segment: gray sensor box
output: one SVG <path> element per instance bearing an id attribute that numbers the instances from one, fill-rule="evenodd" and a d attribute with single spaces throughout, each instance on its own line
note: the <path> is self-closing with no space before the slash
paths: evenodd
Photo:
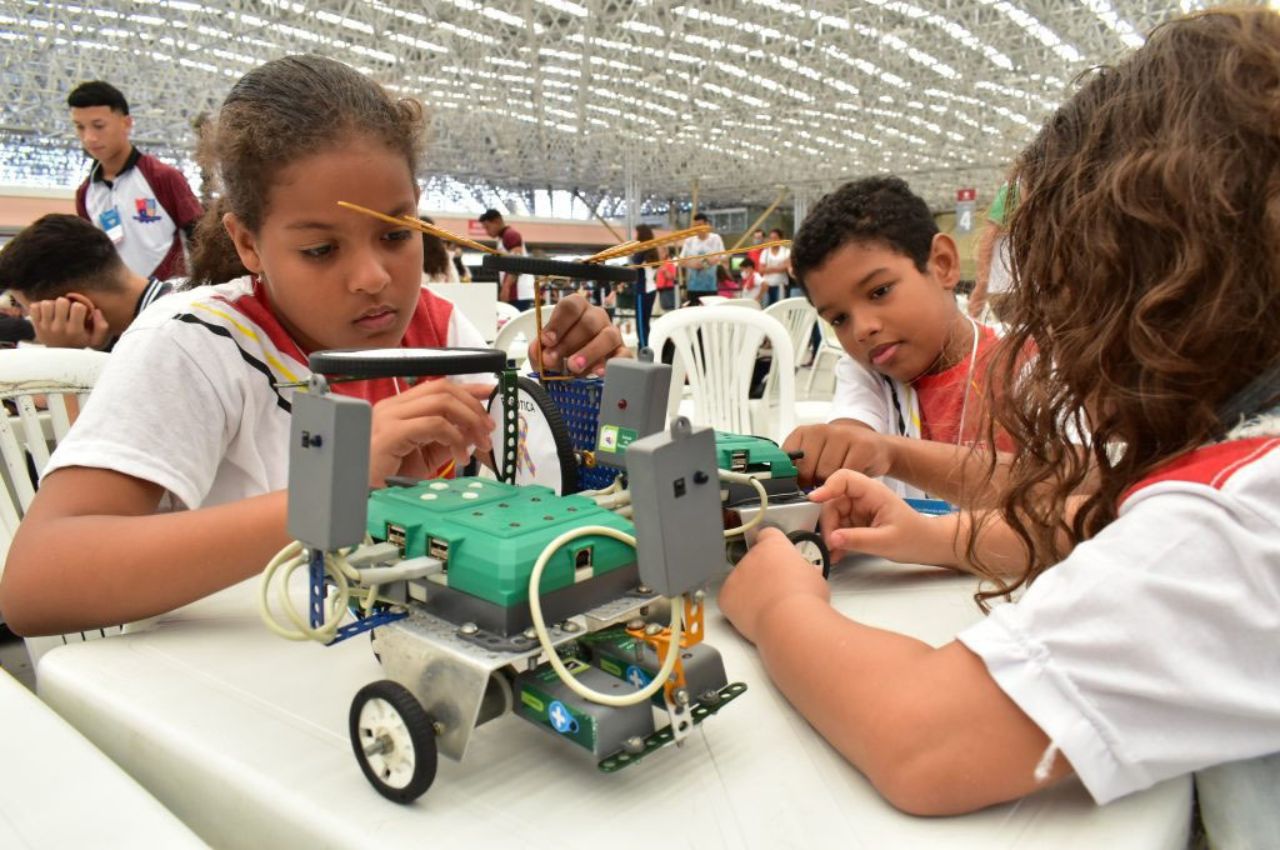
<path id="1" fill-rule="evenodd" d="M 638 360 L 616 358 L 609 361 L 599 414 L 600 425 L 595 455 L 598 464 L 623 468 L 626 451 L 634 441 L 661 431 L 664 426 L 672 377 L 672 366 L 653 362 L 651 351 L 643 349 Z"/>
<path id="2" fill-rule="evenodd" d="M 298 393 L 293 396 L 289 456 L 287 529 L 290 536 L 309 547 L 329 551 L 361 543 L 365 537 L 369 483 L 372 408 L 366 401 L 333 394 Z"/>
<path id="3" fill-rule="evenodd" d="M 695 428 L 682 416 L 673 421 L 669 432 L 660 432 L 633 442 L 626 453 L 626 466 L 636 528 L 637 558 L 641 580 L 660 594 L 674 597 L 699 587 L 728 571 L 714 435 L 712 428 Z"/>

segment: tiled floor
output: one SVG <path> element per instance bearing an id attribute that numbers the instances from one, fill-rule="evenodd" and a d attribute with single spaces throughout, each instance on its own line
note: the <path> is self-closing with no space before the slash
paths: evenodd
<path id="1" fill-rule="evenodd" d="M 21 638 L 14 635 L 5 628 L 0 625 L 0 667 L 29 688 L 34 689 L 35 680 L 34 671 L 30 663 L 25 646 Z"/>

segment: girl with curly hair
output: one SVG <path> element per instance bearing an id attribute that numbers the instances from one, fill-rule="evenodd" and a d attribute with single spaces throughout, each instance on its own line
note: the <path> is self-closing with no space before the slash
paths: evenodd
<path id="1" fill-rule="evenodd" d="M 1009 229 L 1015 283 L 1007 298 L 1009 333 L 994 357 L 988 393 L 995 421 L 1016 443 L 998 511 L 930 519 L 915 513 L 881 484 L 851 471 L 839 472 L 811 496 L 824 505 L 823 527 L 832 548 L 970 568 L 994 583 L 980 598 L 1025 591 L 941 648 L 851 621 L 830 607 L 828 588 L 779 532 L 767 532 L 724 584 L 720 608 L 756 648 L 781 691 L 895 806 L 928 815 L 964 812 L 1020 797 L 1074 774 L 1100 805 L 1174 776 L 1197 773 L 1201 809 L 1215 845 L 1255 836 L 1260 847 L 1280 836 L 1280 755 L 1280 702 L 1280 304 L 1280 16 L 1258 8 L 1204 13 L 1163 25 L 1125 62 L 1096 71 L 1046 125 L 1013 169 L 1021 197 Z M 1073 429 L 1090 435 L 1087 454 L 1063 436 Z"/>

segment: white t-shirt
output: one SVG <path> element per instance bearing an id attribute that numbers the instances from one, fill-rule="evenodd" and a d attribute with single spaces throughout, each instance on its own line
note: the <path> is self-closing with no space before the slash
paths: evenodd
<path id="1" fill-rule="evenodd" d="M 122 335 L 79 418 L 53 455 L 45 474 L 66 466 L 107 468 L 160 485 L 184 507 L 212 506 L 286 488 L 292 390 L 275 384 L 309 379 L 305 356 L 273 314 L 261 286 L 243 277 L 229 283 L 175 293 L 153 303 Z M 424 289 L 402 344 L 406 347 L 487 347 L 479 331 L 446 300 Z M 374 402 L 396 394 L 398 381 L 379 379 L 334 385 L 334 391 Z M 471 376 L 492 383 L 493 376 Z"/>
<path id="2" fill-rule="evenodd" d="M 723 240 L 719 234 L 712 232 L 703 237 L 696 236 L 688 237 L 682 244 L 682 257 L 686 258 L 725 251 Z M 718 257 L 708 261 L 713 264 L 723 259 Z"/>
<path id="3" fill-rule="evenodd" d="M 762 276 L 752 270 L 750 273 L 744 273 L 742 281 L 742 287 L 737 297 L 749 299 L 757 299 L 763 287 L 763 280 Z"/>
<path id="4" fill-rule="evenodd" d="M 656 266 L 644 269 L 645 277 L 645 294 L 655 292 L 657 288 L 656 284 L 657 270 Z"/>
<path id="5" fill-rule="evenodd" d="M 861 422 L 880 434 L 907 436 L 916 439 L 921 439 L 921 418 L 918 395 L 911 386 L 893 380 L 865 368 L 846 353 L 841 355 L 836 366 L 836 384 L 828 420 L 851 419 Z M 882 481 L 902 498 L 924 498 L 928 495 L 917 488 L 890 477 L 883 477 Z"/>
<path id="6" fill-rule="evenodd" d="M 1010 270 L 1009 244 L 1007 234 L 1002 232 L 995 239 L 995 243 L 992 250 L 992 258 L 988 276 L 988 295 L 1000 294 L 1008 291 L 1012 284 L 1012 274 Z"/>
<path id="7" fill-rule="evenodd" d="M 791 251 L 789 247 L 781 246 L 763 249 L 760 255 L 760 264 L 761 268 L 785 263 L 789 260 Z M 786 287 L 788 283 L 788 275 L 784 272 L 763 274 L 765 286 L 774 287 Z"/>
<path id="8" fill-rule="evenodd" d="M 1204 447 L 1157 471 L 1123 500 L 1117 520 L 1039 578 L 1017 603 L 997 607 L 989 618 L 959 634 L 958 639 L 981 658 L 1000 688 L 1044 731 L 1072 765 L 1093 798 L 1101 804 L 1170 778 L 1229 762 L 1251 760 L 1280 751 L 1280 485 L 1280 438 L 1258 437 Z"/>

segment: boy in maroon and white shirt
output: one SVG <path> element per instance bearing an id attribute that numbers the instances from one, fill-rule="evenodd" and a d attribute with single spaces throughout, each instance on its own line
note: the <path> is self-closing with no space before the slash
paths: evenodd
<path id="1" fill-rule="evenodd" d="M 109 83 L 95 81 L 79 85 L 68 98 L 72 121 L 81 144 L 94 161 L 90 174 L 76 191 L 76 213 L 107 233 L 128 268 L 139 276 L 167 279 L 186 275 L 181 234 L 190 236 L 203 211 L 182 174 L 177 169 L 139 151 L 128 139 L 133 123 L 125 97 Z"/>

